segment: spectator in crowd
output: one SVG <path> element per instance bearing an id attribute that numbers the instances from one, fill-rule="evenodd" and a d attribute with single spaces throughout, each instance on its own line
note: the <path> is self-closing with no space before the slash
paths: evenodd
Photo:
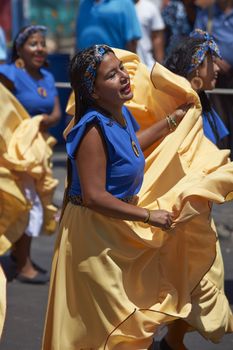
<path id="1" fill-rule="evenodd" d="M 192 31 L 195 15 L 195 11 L 194 6 L 190 0 L 166 0 L 163 2 L 162 15 L 165 23 L 166 29 L 166 55 L 177 45 L 182 38 L 186 36 Z"/>
<path id="2" fill-rule="evenodd" d="M 216 87 L 219 88 L 233 89 L 233 57 L 232 53 L 233 49 L 233 1 L 218 0 L 208 7 L 204 6 L 199 1 L 197 5 L 204 7 L 198 10 L 194 28 L 199 28 L 208 32 L 211 33 L 219 48 L 222 58 L 217 60 L 220 70 L 218 76 Z M 215 94 L 210 96 L 212 102 L 219 115 L 222 117 L 230 133 L 227 143 L 223 146 L 231 149 L 231 159 L 233 159 L 233 110 L 232 95 L 219 95 Z"/>
<path id="3" fill-rule="evenodd" d="M 15 39 L 13 44 L 12 57 L 12 63 L 0 65 L 0 82 L 9 89 L 23 106 L 31 117 L 41 115 L 40 130 L 44 135 L 48 139 L 48 129 L 59 121 L 61 114 L 59 101 L 54 79 L 51 73 L 45 69 L 47 54 L 45 33 L 46 35 L 46 28 L 42 26 L 32 25 L 21 29 Z M 49 277 L 42 268 L 32 261 L 30 253 L 32 238 L 38 236 L 41 232 L 44 220 L 44 209 L 35 184 L 35 179 L 31 176 L 30 171 L 19 172 L 19 180 L 27 199 L 31 204 L 28 226 L 14 245 L 11 255 L 12 260 L 16 263 L 17 274 L 16 278 L 20 281 L 26 283 L 46 283 Z"/>
<path id="4" fill-rule="evenodd" d="M 137 48 L 137 53 L 144 64 L 146 64 L 150 70 L 156 61 L 162 63 L 164 58 L 165 40 L 164 32 L 165 26 L 159 8 L 149 0 L 135 0 L 137 13 L 141 25 L 142 33 L 142 38 L 139 40 Z"/>
<path id="5" fill-rule="evenodd" d="M 76 45 L 77 49 L 82 49 L 90 46 L 94 44 L 106 44 L 112 47 L 130 50 L 128 51 L 136 52 L 137 48 L 137 42 L 141 37 L 141 33 L 140 24 L 136 12 L 135 7 L 132 0 L 80 0 L 77 18 L 76 35 L 77 41 Z"/>
<path id="6" fill-rule="evenodd" d="M 5 34 L 3 29 L 0 25 L 0 64 L 5 62 L 7 58 L 7 50 Z"/>

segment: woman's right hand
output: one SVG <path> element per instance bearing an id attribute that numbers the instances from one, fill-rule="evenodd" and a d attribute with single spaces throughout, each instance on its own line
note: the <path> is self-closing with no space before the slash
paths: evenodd
<path id="1" fill-rule="evenodd" d="M 150 213 L 150 218 L 148 222 L 148 224 L 152 226 L 159 227 L 166 230 L 166 229 L 170 229 L 171 226 L 173 222 L 174 214 L 165 210 L 151 210 Z"/>

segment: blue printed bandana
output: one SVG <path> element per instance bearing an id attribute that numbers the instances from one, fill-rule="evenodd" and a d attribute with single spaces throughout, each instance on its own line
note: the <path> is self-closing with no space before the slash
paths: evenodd
<path id="1" fill-rule="evenodd" d="M 194 70 L 203 62 L 205 58 L 207 53 L 210 52 L 212 56 L 215 56 L 221 58 L 221 55 L 218 47 L 212 36 L 210 34 L 199 29 L 197 29 L 190 33 L 190 37 L 199 39 L 203 39 L 205 40 L 196 50 L 192 58 L 192 62 L 188 68 L 188 73 L 192 72 Z"/>
<path id="2" fill-rule="evenodd" d="M 31 25 L 31 26 L 26 27 L 24 31 L 20 33 L 16 39 L 15 44 L 17 49 L 23 45 L 32 34 L 39 32 L 43 33 L 43 35 L 45 35 L 47 31 L 47 29 L 45 26 L 39 25 Z"/>
<path id="3" fill-rule="evenodd" d="M 112 51 L 107 45 L 95 45 L 94 59 L 92 63 L 88 66 L 85 72 L 83 81 L 87 90 L 90 95 L 93 93 L 94 89 L 94 84 L 97 72 L 97 67 L 101 61 L 102 61 L 104 56 L 107 52 Z"/>

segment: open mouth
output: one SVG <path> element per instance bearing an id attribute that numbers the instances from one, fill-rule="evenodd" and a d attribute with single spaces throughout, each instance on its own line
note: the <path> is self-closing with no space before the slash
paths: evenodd
<path id="1" fill-rule="evenodd" d="M 34 56 L 34 60 L 41 63 L 44 62 L 45 58 L 44 56 Z"/>
<path id="2" fill-rule="evenodd" d="M 127 94 L 131 93 L 131 87 L 129 82 L 125 87 L 120 90 L 122 94 L 128 95 Z"/>

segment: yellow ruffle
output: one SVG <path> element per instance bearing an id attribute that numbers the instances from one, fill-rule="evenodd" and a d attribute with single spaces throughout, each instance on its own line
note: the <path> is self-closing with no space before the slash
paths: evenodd
<path id="1" fill-rule="evenodd" d="M 3 254 L 23 233 L 27 225 L 28 219 L 28 215 L 31 205 L 27 200 L 24 194 L 20 181 L 20 173 L 28 173 L 35 181 L 37 190 L 43 205 L 45 217 L 44 229 L 49 233 L 54 232 L 56 227 L 54 216 L 57 210 L 51 203 L 53 194 L 58 182 L 52 175 L 51 162 L 52 148 L 56 141 L 53 137 L 39 133 L 39 126 L 42 116 L 38 116 L 31 118 L 23 107 L 9 91 L 4 86 L 0 84 L 0 111 L 1 117 L 0 140 L 0 196 L 1 200 L 0 209 L 1 214 L 0 219 L 0 254 Z"/>

